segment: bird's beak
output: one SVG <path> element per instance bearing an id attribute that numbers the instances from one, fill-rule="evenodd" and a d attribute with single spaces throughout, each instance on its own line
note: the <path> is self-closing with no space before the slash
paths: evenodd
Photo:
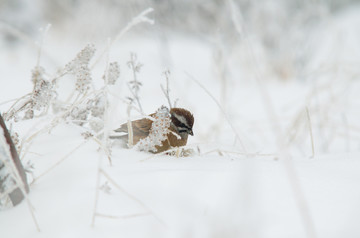
<path id="1" fill-rule="evenodd" d="M 192 129 L 191 130 L 190 129 L 188 133 L 192 136 L 194 135 Z"/>

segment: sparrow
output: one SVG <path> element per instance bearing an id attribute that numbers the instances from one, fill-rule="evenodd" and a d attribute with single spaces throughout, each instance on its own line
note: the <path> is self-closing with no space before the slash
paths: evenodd
<path id="1" fill-rule="evenodd" d="M 168 132 L 166 136 L 166 139 L 162 141 L 162 145 L 156 147 L 156 153 L 163 152 L 172 148 L 186 145 L 187 141 L 189 135 L 193 136 L 193 130 L 194 118 L 192 114 L 188 110 L 181 108 L 171 108 L 169 112 L 170 112 L 170 127 L 168 128 Z M 146 118 L 142 118 L 131 122 L 133 134 L 133 145 L 137 144 L 140 140 L 145 138 L 149 136 L 150 130 L 152 126 L 153 120 Z M 128 126 L 126 122 L 117 129 L 113 131 L 118 132 L 128 133 Z M 120 139 L 125 142 L 129 141 L 128 140 L 128 134 L 120 136 L 113 136 L 109 138 L 116 139 Z M 155 113 L 149 115 L 149 117 L 154 117 Z"/>

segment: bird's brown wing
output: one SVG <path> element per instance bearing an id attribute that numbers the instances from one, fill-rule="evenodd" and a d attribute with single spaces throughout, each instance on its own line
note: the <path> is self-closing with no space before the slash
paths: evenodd
<path id="1" fill-rule="evenodd" d="M 132 128 L 134 137 L 143 138 L 144 138 L 149 135 L 149 132 L 151 128 L 152 122 L 150 119 L 143 118 L 138 120 L 132 121 Z M 115 132 L 123 132 L 128 133 L 128 128 L 127 123 L 125 123 L 121 125 L 120 128 L 116 129 Z"/>

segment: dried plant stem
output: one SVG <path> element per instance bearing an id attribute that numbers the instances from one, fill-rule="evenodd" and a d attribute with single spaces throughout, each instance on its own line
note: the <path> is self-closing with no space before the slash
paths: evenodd
<path id="1" fill-rule="evenodd" d="M 237 140 L 239 141 L 240 145 L 241 146 L 243 151 L 246 153 L 246 149 L 236 129 L 226 113 L 220 104 L 214 96 L 197 80 L 191 75 L 189 73 L 185 72 L 189 78 L 195 82 L 198 86 L 204 90 L 217 105 L 223 114 L 228 123 L 233 131 Z"/>
<path id="2" fill-rule="evenodd" d="M 0 20 L 0 27 L 3 28 L 12 34 L 16 36 L 30 44 L 33 47 L 37 47 L 36 43 L 34 41 L 33 37 L 31 37 L 24 32 L 17 28 L 2 20 Z"/>
<path id="3" fill-rule="evenodd" d="M 308 123 L 310 136 L 312 149 L 312 154 L 311 158 L 314 158 L 315 154 L 314 139 L 313 140 L 312 125 L 310 115 L 308 108 L 307 106 L 306 109 Z"/>
<path id="4" fill-rule="evenodd" d="M 33 207 L 29 199 L 27 194 L 25 194 L 25 198 L 29 209 L 31 215 L 34 223 L 38 232 L 41 232 L 41 230 L 37 220 L 35 216 Z"/>
<path id="5" fill-rule="evenodd" d="M 103 117 L 104 123 L 103 141 L 102 145 L 100 142 L 99 144 L 107 156 L 109 161 L 110 165 L 112 165 L 111 157 L 109 147 L 109 115 L 108 110 L 109 112 L 108 97 L 108 83 L 109 85 L 108 79 L 109 59 L 109 52 L 108 50 L 107 56 L 107 60 L 105 74 L 105 83 L 103 89 L 103 90 L 105 97 L 105 101 Z M 110 49 L 110 39 L 108 39 L 108 49 Z M 93 137 L 96 142 L 97 138 Z"/>
<path id="6" fill-rule="evenodd" d="M 25 148 L 24 152 L 22 152 L 23 150 L 23 145 L 24 147 L 23 140 L 20 145 L 20 148 L 17 150 L 19 150 L 19 154 L 20 156 L 21 154 L 20 159 L 22 162 L 23 160 L 29 151 L 29 150 L 32 145 L 33 141 L 30 141 Z"/>
<path id="7" fill-rule="evenodd" d="M 140 160 L 140 162 L 143 162 L 159 156 L 167 154 L 174 152 L 178 152 L 179 150 L 189 148 L 189 145 L 185 145 L 187 146 L 183 146 L 175 147 L 171 149 L 158 153 L 155 154 L 144 159 Z"/>
<path id="8" fill-rule="evenodd" d="M 170 71 L 168 70 L 163 73 L 166 79 L 166 89 L 162 86 L 164 85 L 160 85 L 162 90 L 162 91 L 167 99 L 167 100 L 169 104 L 170 109 L 172 108 L 172 104 L 170 98 L 170 94 L 169 96 L 170 92 L 169 83 Z"/>
<path id="9" fill-rule="evenodd" d="M 288 146 L 295 140 L 297 135 L 299 131 L 299 127 L 304 120 L 304 113 L 307 113 L 302 110 L 295 116 L 295 117 L 292 121 L 292 123 L 290 127 L 288 128 L 287 133 L 287 146 Z"/>
<path id="10" fill-rule="evenodd" d="M 242 155 L 246 157 L 255 157 L 259 156 L 264 157 L 277 157 L 278 155 L 274 153 L 250 153 L 234 151 L 219 149 L 215 149 L 202 153 L 201 154 L 201 155 L 205 155 L 213 153 L 218 153 L 221 155 L 225 154 L 223 153 L 233 154 Z M 164 151 L 160 153 L 155 154 L 144 159 L 140 160 L 140 162 L 143 162 L 159 156 L 174 152 L 176 153 L 181 152 L 181 149 L 189 149 L 200 144 L 193 144 L 191 145 L 182 146 L 178 147 L 175 147 L 166 151 Z"/>
<path id="11" fill-rule="evenodd" d="M 95 222 L 97 211 L 98 204 L 100 192 L 100 188 L 101 170 L 101 165 L 102 157 L 103 156 L 99 155 L 98 160 L 98 165 L 96 182 L 95 193 L 95 199 L 94 203 L 92 219 L 91 226 L 93 227 L 95 226 Z"/>
<path id="12" fill-rule="evenodd" d="M 16 99 L 9 100 L 1 103 L 0 105 L 2 105 L 12 101 L 15 101 L 10 107 L 7 112 L 8 113 L 12 110 L 15 105 L 21 100 L 31 95 L 33 93 L 28 93 Z"/>
<path id="13" fill-rule="evenodd" d="M 248 157 L 255 157 L 259 156 L 264 157 L 276 157 L 277 155 L 278 154 L 266 153 L 245 153 L 234 151 L 224 150 L 220 149 L 216 149 L 214 150 L 208 151 L 201 154 L 204 155 L 214 153 L 224 153 L 233 154 L 242 155 Z"/>
<path id="14" fill-rule="evenodd" d="M 349 130 L 349 126 L 347 118 L 345 114 L 342 114 L 342 119 L 344 124 L 345 134 L 344 132 L 345 140 L 345 149 L 348 154 L 350 151 L 350 141 Z"/>
<path id="15" fill-rule="evenodd" d="M 21 142 L 19 152 L 20 154 L 23 150 L 23 148 L 26 143 L 28 143 L 28 146 L 26 148 L 24 154 L 23 152 L 21 158 L 23 159 L 28 151 L 32 144 L 31 142 L 33 141 L 35 137 L 46 131 L 50 130 L 52 128 L 56 126 L 54 124 L 50 124 L 39 130 L 27 138 L 25 136 L 24 138 Z"/>
<path id="16" fill-rule="evenodd" d="M 33 208 L 29 199 L 28 196 L 27 192 L 29 191 L 29 187 L 28 186 L 23 180 L 18 169 L 16 168 L 15 164 L 10 162 L 9 164 L 7 160 L 4 160 L 4 163 L 6 167 L 8 167 L 14 176 L 12 177 L 15 179 L 15 183 L 17 184 L 25 198 L 26 201 L 32 218 L 38 232 L 40 232 L 40 227 L 35 216 Z"/>
<path id="17" fill-rule="evenodd" d="M 140 200 L 128 192 L 124 189 L 117 183 L 112 178 L 112 177 L 107 174 L 104 170 L 100 169 L 100 171 L 108 180 L 114 186 L 121 192 L 123 193 L 136 202 L 144 208 L 147 212 L 152 214 L 153 217 L 157 220 L 163 225 L 165 225 L 165 223 L 147 206 Z"/>
<path id="18" fill-rule="evenodd" d="M 41 230 L 38 222 L 34 213 L 34 209 L 28 196 L 28 194 L 27 194 L 23 183 L 21 183 L 20 188 L 22 192 L 23 193 L 27 203 L 28 207 L 29 210 L 33 221 L 35 225 L 38 232 L 42 231 Z"/>
<path id="19" fill-rule="evenodd" d="M 73 154 L 74 152 L 87 143 L 86 139 L 85 141 L 84 141 L 69 152 L 59 160 L 53 165 L 41 174 L 34 179 L 31 184 L 33 184 L 38 180 L 50 172 L 63 162 Z"/>
<path id="20" fill-rule="evenodd" d="M 137 92 L 134 92 L 132 88 L 131 88 L 129 84 L 127 84 L 127 85 L 129 89 L 129 90 L 133 96 L 136 101 L 138 105 L 139 110 L 137 111 L 141 111 L 140 112 L 143 116 L 144 114 L 140 101 L 139 96 L 138 97 Z M 137 81 L 135 75 L 134 77 L 134 81 Z"/>
<path id="21" fill-rule="evenodd" d="M 103 90 L 97 90 L 99 91 L 94 91 L 86 95 L 82 95 L 84 96 L 81 98 L 78 96 L 76 101 L 65 111 L 61 113 L 52 119 L 52 120 L 49 124 L 31 135 L 27 136 L 24 136 L 24 138 L 22 141 L 19 152 L 20 150 L 21 152 L 24 144 L 30 142 L 36 138 L 36 137 L 42 133 L 50 130 L 58 125 L 60 120 L 66 117 L 76 106 L 80 104 L 91 96 L 94 95 L 94 97 L 98 96 L 99 94 L 103 93 Z M 24 156 L 25 155 L 21 156 L 24 157 Z"/>
<path id="22" fill-rule="evenodd" d="M 126 105 L 132 109 L 130 110 L 133 110 L 137 111 L 137 112 L 145 117 L 148 115 L 143 115 L 143 114 L 137 107 L 130 104 L 129 103 L 128 101 L 127 101 L 123 98 L 116 94 L 113 94 L 115 93 L 109 91 L 109 94 L 125 104 L 128 104 Z M 148 119 L 152 118 L 153 117 L 149 117 Z"/>
<path id="23" fill-rule="evenodd" d="M 42 53 L 43 44 L 46 36 L 51 26 L 51 24 L 46 24 L 48 25 L 44 28 L 46 29 L 41 29 L 42 32 L 41 41 L 37 44 L 38 48 L 38 54 L 36 66 L 38 68 L 40 65 L 40 61 Z"/>
<path id="24" fill-rule="evenodd" d="M 107 140 L 106 142 L 102 142 L 94 136 L 90 138 L 94 139 L 92 140 L 97 143 L 104 152 L 106 155 L 108 159 L 110 167 L 111 165 L 112 167 L 112 163 L 111 156 L 110 152 L 108 148 L 106 148 Z M 102 137 L 107 137 L 108 139 L 108 133 L 104 133 L 104 136 Z"/>
<path id="25" fill-rule="evenodd" d="M 127 112 L 128 116 L 127 124 L 128 132 L 128 147 L 131 148 L 132 148 L 134 144 L 133 141 L 133 132 L 132 123 L 130 119 L 131 110 L 131 106 L 132 105 L 128 104 Z"/>
<path id="26" fill-rule="evenodd" d="M 313 238 L 317 237 L 314 224 L 307 201 L 302 190 L 302 188 L 291 158 L 283 140 L 281 128 L 279 121 L 272 104 L 271 99 L 266 88 L 266 84 L 263 80 L 264 77 L 260 76 L 260 70 L 258 67 L 257 60 L 251 45 L 246 38 L 246 34 L 244 26 L 241 25 L 241 14 L 239 13 L 233 0 L 228 0 L 229 4 L 230 12 L 232 21 L 238 34 L 243 40 L 249 52 L 252 62 L 255 67 L 254 74 L 258 87 L 262 97 L 264 107 L 268 115 L 274 134 L 275 135 L 280 157 L 282 160 L 293 191 L 294 197 L 297 203 L 298 209 L 301 216 L 305 231 L 308 237 Z"/>
<path id="27" fill-rule="evenodd" d="M 112 219 L 124 219 L 135 218 L 139 217 L 152 215 L 151 213 L 147 212 L 143 213 L 138 213 L 126 215 L 125 215 L 118 216 L 105 214 L 99 213 L 94 214 L 99 217 L 102 217 Z"/>
<path id="28" fill-rule="evenodd" d="M 11 168 L 11 171 L 13 171 L 14 178 L 21 191 L 24 196 L 26 201 L 33 221 L 35 225 L 38 232 L 42 231 L 41 230 L 38 222 L 34 213 L 34 210 L 27 193 L 27 189 L 26 189 L 25 185 L 20 177 L 20 175 L 18 171 L 13 164 L 10 164 L 10 165 L 5 161 L 5 165 Z"/>
<path id="29" fill-rule="evenodd" d="M 132 28 L 137 25 L 141 23 L 147 23 L 152 24 L 155 22 L 147 17 L 147 15 L 154 10 L 152 8 L 148 8 L 142 12 L 137 16 L 132 19 L 116 36 L 107 46 L 104 50 L 99 56 L 95 62 L 91 65 L 90 69 L 93 69 L 99 62 L 102 58 L 104 55 L 115 42 L 119 40 Z"/>

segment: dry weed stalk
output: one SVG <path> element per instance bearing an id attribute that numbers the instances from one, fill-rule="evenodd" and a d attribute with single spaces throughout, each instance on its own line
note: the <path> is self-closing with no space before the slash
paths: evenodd
<path id="1" fill-rule="evenodd" d="M 38 181 L 41 178 L 50 172 L 71 156 L 74 152 L 81 148 L 81 147 L 87 143 L 87 140 L 84 141 L 75 147 L 70 151 L 62 157 L 54 164 L 48 168 L 38 176 L 35 177 L 31 184 L 31 185 Z"/>
<path id="2" fill-rule="evenodd" d="M 216 98 L 206 89 L 204 85 L 203 85 L 196 79 L 191 75 L 189 73 L 185 72 L 188 77 L 193 81 L 201 88 L 205 91 L 216 104 L 224 116 L 230 126 L 232 130 L 235 135 L 236 140 L 239 142 L 242 149 L 246 154 L 246 149 L 235 127 L 222 107 Z"/>
<path id="3" fill-rule="evenodd" d="M 246 30 L 243 23 L 241 14 L 237 8 L 233 0 L 228 0 L 229 11 L 230 11 L 232 21 L 239 36 L 244 42 L 249 51 L 252 63 L 255 68 L 254 73 L 258 88 L 261 94 L 264 107 L 269 117 L 269 121 L 272 127 L 279 153 L 280 158 L 283 162 L 285 168 L 292 188 L 303 223 L 307 236 L 313 238 L 317 237 L 315 226 L 311 213 L 300 182 L 285 142 L 282 140 L 284 139 L 279 121 L 272 104 L 272 102 L 266 87 L 266 84 L 260 74 L 260 69 L 258 68 L 257 59 L 251 44 L 248 40 Z"/>
<path id="4" fill-rule="evenodd" d="M 115 42 L 119 40 L 129 31 L 134 27 L 139 24 L 142 23 L 154 24 L 154 20 L 151 19 L 146 16 L 154 10 L 152 8 L 148 8 L 142 12 L 137 16 L 132 19 L 117 35 L 113 38 L 107 46 L 102 52 L 97 59 L 92 65 L 90 68 L 92 69 L 97 65 L 95 64 L 99 63 L 103 56 L 108 52 L 110 48 Z"/>
<path id="5" fill-rule="evenodd" d="M 15 190 L 20 190 L 20 192 L 16 192 L 15 196 L 11 199 L 14 205 L 20 203 L 23 198 L 25 198 L 32 218 L 38 232 L 40 232 L 40 227 L 34 213 L 34 210 L 28 197 L 29 188 L 25 172 L 20 160 L 14 144 L 10 136 L 10 134 L 1 115 L 0 116 L 0 125 L 1 123 L 0 132 L 1 130 L 0 136 L 1 148 L 0 152 L 2 165 L 1 170 L 7 169 L 11 173 L 5 175 L 5 180 L 2 180 L 1 183 L 6 182 L 13 183 L 8 189 L 12 189 L 8 191 L 1 191 L 1 193 L 7 195 L 12 196 Z M 4 185 L 6 189 L 6 184 L 1 184 L 1 190 L 3 185 Z M 2 199 L 1 195 L 0 199 Z"/>
<path id="6" fill-rule="evenodd" d="M 103 170 L 101 169 L 100 171 L 102 175 L 104 175 L 113 186 L 114 186 L 121 192 L 140 205 L 146 212 L 146 213 L 150 213 L 157 221 L 163 225 L 166 225 L 166 223 L 158 216 L 146 205 L 140 200 L 133 195 L 128 192 L 123 188 L 109 175 Z"/>
<path id="7" fill-rule="evenodd" d="M 94 206 L 93 209 L 91 226 L 95 226 L 95 221 L 97 216 L 104 217 L 115 218 L 114 216 L 106 215 L 98 212 L 98 207 L 100 191 L 100 180 L 102 175 L 114 186 L 121 192 L 128 196 L 131 199 L 143 207 L 146 212 L 142 214 L 132 214 L 134 215 L 122 216 L 125 218 L 141 216 L 144 214 L 148 215 L 149 214 L 156 218 L 161 224 L 165 224 L 157 215 L 141 201 L 134 196 L 129 193 L 124 189 L 103 169 L 102 164 L 102 156 L 98 156 L 98 165 L 96 185 Z M 138 80 L 137 76 L 142 66 L 137 60 L 136 55 L 132 53 L 130 59 L 128 63 L 128 67 L 132 70 L 133 74 L 133 80 L 127 84 L 132 95 L 131 97 L 128 97 L 127 105 L 128 119 L 129 143 L 130 148 L 133 144 L 132 133 L 132 127 L 130 122 L 130 118 L 131 111 L 134 107 L 134 102 L 136 102 L 138 107 L 136 110 L 143 114 L 143 110 L 139 98 L 139 91 L 141 84 Z M 126 32 L 139 23 L 144 22 L 152 23 L 152 20 L 151 20 L 145 16 L 153 10 L 151 9 L 147 9 L 138 16 L 133 19 L 115 38 L 115 39 L 109 42 L 106 49 L 100 56 L 96 62 L 91 66 L 94 67 L 100 59 L 105 53 L 109 54 L 109 50 L 112 44 L 123 36 Z M 107 99 L 106 104 L 104 112 L 104 125 L 103 144 L 107 145 L 109 136 L 108 135 L 109 128 L 108 127 L 108 114 Z M 110 82 L 109 74 L 105 73 L 104 78 L 105 82 Z M 105 83 L 104 90 L 108 95 L 109 92 Z M 113 66 L 109 65 L 106 69 L 110 69 Z M 119 67 L 115 67 L 116 70 Z"/>
<path id="8" fill-rule="evenodd" d="M 131 110 L 135 107 L 138 112 L 140 112 L 141 115 L 145 115 L 142 108 L 141 101 L 140 103 L 139 91 L 142 84 L 138 79 L 137 75 L 140 71 L 143 64 L 137 61 L 137 56 L 134 52 L 130 54 L 130 59 L 127 64 L 128 66 L 131 70 L 133 75 L 133 79 L 127 83 L 128 88 L 131 94 L 131 96 L 127 97 L 127 114 L 128 118 L 127 122 L 128 132 L 128 147 L 131 148 L 134 146 L 133 139 L 133 130 L 131 120 L 130 121 L 131 115 Z M 134 102 L 138 103 L 137 104 L 137 109 L 134 105 Z"/>
<path id="9" fill-rule="evenodd" d="M 134 101 L 136 101 L 138 108 L 142 115 L 144 115 L 144 114 L 141 103 L 140 104 L 139 91 L 142 84 L 138 79 L 137 75 L 140 71 L 143 65 L 143 64 L 137 61 L 137 56 L 134 52 L 130 54 L 130 59 L 127 64 L 128 64 L 128 67 L 132 70 L 133 76 L 133 80 L 129 81 L 127 85 L 129 90 L 132 95 L 127 98 L 129 100 L 129 104 L 133 104 Z"/>
<path id="10" fill-rule="evenodd" d="M 143 212 L 145 213 L 139 213 L 124 215 L 119 216 L 111 215 L 100 213 L 96 213 L 96 216 L 99 217 L 107 218 L 112 219 L 125 219 L 136 218 L 146 216 L 152 215 L 152 214 L 148 212 Z"/>
<path id="11" fill-rule="evenodd" d="M 32 181 L 34 183 L 57 167 L 77 150 L 89 141 L 89 138 L 96 142 L 101 148 L 111 164 L 111 150 L 108 136 L 109 128 L 108 95 L 110 95 L 109 86 L 115 84 L 120 74 L 119 66 L 117 62 L 109 62 L 109 53 L 110 47 L 136 25 L 145 22 L 152 24 L 153 20 L 149 19 L 146 15 L 153 11 L 150 7 L 131 20 L 119 33 L 114 39 L 109 41 L 105 49 L 90 67 L 90 63 L 95 53 L 95 46 L 91 44 L 87 45 L 83 50 L 78 53 L 74 59 L 52 77 L 48 76 L 40 65 L 41 54 L 43 41 L 40 42 L 38 56 L 36 66 L 33 71 L 32 79 L 34 88 L 32 92 L 16 100 L 6 114 L 8 120 L 14 118 L 15 123 L 19 119 L 29 119 L 42 116 L 48 113 L 49 106 L 53 108 L 54 113 L 51 117 L 50 122 L 37 131 L 30 133 L 30 130 L 25 138 L 21 141 L 20 152 L 23 151 L 22 157 L 26 156 L 35 138 L 40 135 L 51 130 L 58 125 L 65 122 L 70 122 L 85 129 L 84 136 L 86 140 L 81 143 L 60 159 Z M 153 214 L 162 224 L 163 222 L 141 202 L 135 196 L 130 195 L 115 182 L 103 169 L 101 164 L 102 156 L 99 156 L 96 191 L 92 224 L 95 225 L 95 218 L 98 213 L 97 210 L 100 177 L 104 176 L 115 186 L 121 191 L 126 194 L 132 199 L 142 205 L 147 212 Z M 58 101 L 55 89 L 59 81 L 66 75 L 73 77 L 76 81 L 75 89 L 69 94 L 68 99 L 64 102 Z M 142 109 L 138 94 L 141 84 L 137 79 L 137 75 L 142 65 L 137 62 L 136 55 L 132 54 L 128 65 L 133 71 L 134 79 L 130 83 L 134 100 L 136 101 L 141 113 Z M 96 90 L 92 81 L 92 70 L 95 66 L 102 58 L 105 53 L 107 53 L 107 59 L 105 72 L 103 77 L 104 81 L 104 86 Z M 39 114 L 34 113 L 35 110 L 41 110 Z M 44 37 L 49 27 L 44 30 Z M 23 113 L 24 115 L 19 118 L 19 113 Z M 132 109 L 133 105 L 128 106 Z"/>
<path id="12" fill-rule="evenodd" d="M 168 102 L 170 110 L 173 107 L 171 102 L 170 95 L 169 79 L 170 77 L 170 70 L 167 70 L 163 72 L 163 74 L 166 80 L 166 88 L 164 88 L 164 86 L 162 84 L 160 85 L 161 89 L 165 96 Z M 175 102 L 174 105 L 175 107 Z M 175 101 L 176 103 L 176 100 Z"/>
<path id="13" fill-rule="evenodd" d="M 306 106 L 306 110 L 308 122 L 309 131 L 311 140 L 312 153 L 311 158 L 314 158 L 315 154 L 314 139 L 313 140 L 312 126 L 309 110 Z"/>

